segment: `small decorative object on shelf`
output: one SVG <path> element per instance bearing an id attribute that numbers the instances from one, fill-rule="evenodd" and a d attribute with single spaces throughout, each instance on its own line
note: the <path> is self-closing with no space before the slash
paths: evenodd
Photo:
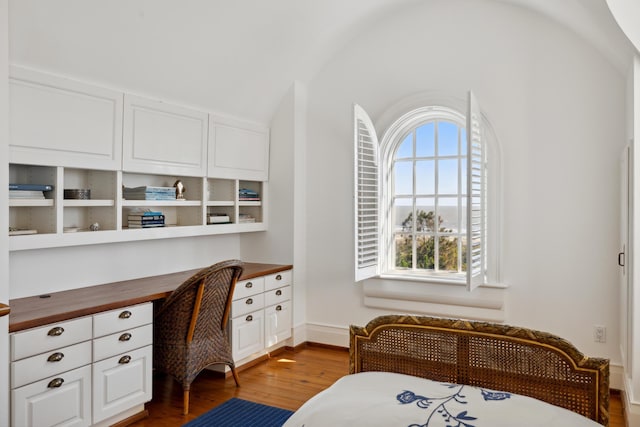
<path id="1" fill-rule="evenodd" d="M 178 200 L 185 200 L 184 194 L 186 191 L 184 185 L 181 180 L 177 180 L 174 184 L 176 196 L 177 201 Z"/>
<path id="2" fill-rule="evenodd" d="M 230 219 L 229 215 L 222 213 L 210 213 L 208 216 L 208 224 L 226 224 L 231 222 Z"/>
<path id="3" fill-rule="evenodd" d="M 100 229 L 100 224 L 97 222 L 93 223 L 92 223 L 89 228 L 92 231 L 99 231 Z"/>

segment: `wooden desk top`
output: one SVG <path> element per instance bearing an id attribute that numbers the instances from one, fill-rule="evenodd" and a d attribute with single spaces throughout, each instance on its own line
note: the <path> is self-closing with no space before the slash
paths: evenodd
<path id="1" fill-rule="evenodd" d="M 10 308 L 8 305 L 0 303 L 0 317 L 2 317 L 9 314 L 10 312 Z"/>
<path id="2" fill-rule="evenodd" d="M 194 269 L 181 272 L 129 280 L 93 286 L 41 295 L 10 300 L 9 332 L 14 332 L 104 311 L 165 298 L 183 282 L 201 269 Z M 249 263 L 244 263 L 244 271 L 239 280 L 246 280 L 291 269 L 292 265 Z"/>

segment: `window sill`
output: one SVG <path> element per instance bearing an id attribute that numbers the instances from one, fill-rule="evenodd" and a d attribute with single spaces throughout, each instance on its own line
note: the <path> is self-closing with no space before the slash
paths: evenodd
<path id="1" fill-rule="evenodd" d="M 472 319 L 499 322 L 504 321 L 505 313 L 506 285 L 483 285 L 471 292 L 467 292 L 466 285 L 459 282 L 413 277 L 390 275 L 383 275 L 363 281 L 364 305 L 368 307 L 407 313 L 424 314 L 436 316 Z"/>

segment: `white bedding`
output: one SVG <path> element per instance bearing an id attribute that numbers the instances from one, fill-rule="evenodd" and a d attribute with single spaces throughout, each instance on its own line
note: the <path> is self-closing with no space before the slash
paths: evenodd
<path id="1" fill-rule="evenodd" d="M 338 427 L 342 426 L 419 427 L 515 427 L 552 426 L 571 427 L 575 426 L 594 427 L 601 424 L 566 409 L 554 406 L 536 399 L 510 393 L 498 392 L 470 386 L 441 383 L 402 374 L 375 372 L 365 372 L 345 376 L 331 386 L 308 401 L 286 421 L 284 427 Z"/>

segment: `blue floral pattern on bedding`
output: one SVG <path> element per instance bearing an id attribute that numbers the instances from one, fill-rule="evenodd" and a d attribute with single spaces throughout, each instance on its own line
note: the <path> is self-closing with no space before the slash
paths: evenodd
<path id="1" fill-rule="evenodd" d="M 434 415 L 438 414 L 445 423 L 447 427 L 475 427 L 471 422 L 478 419 L 472 416 L 465 410 L 455 414 L 446 406 L 455 402 L 459 404 L 467 404 L 466 396 L 462 393 L 466 385 L 448 384 L 440 384 L 452 390 L 452 394 L 446 395 L 441 397 L 433 398 L 418 395 L 411 391 L 404 391 L 395 397 L 402 404 L 410 404 L 415 402 L 417 407 L 424 409 L 428 409 L 435 405 L 424 424 L 411 424 L 407 427 L 428 427 L 433 419 Z M 504 400 L 510 398 L 511 394 L 507 392 L 499 392 L 487 390 L 479 388 L 482 396 L 485 401 L 495 401 Z M 478 389 L 471 388 L 473 392 Z"/>

